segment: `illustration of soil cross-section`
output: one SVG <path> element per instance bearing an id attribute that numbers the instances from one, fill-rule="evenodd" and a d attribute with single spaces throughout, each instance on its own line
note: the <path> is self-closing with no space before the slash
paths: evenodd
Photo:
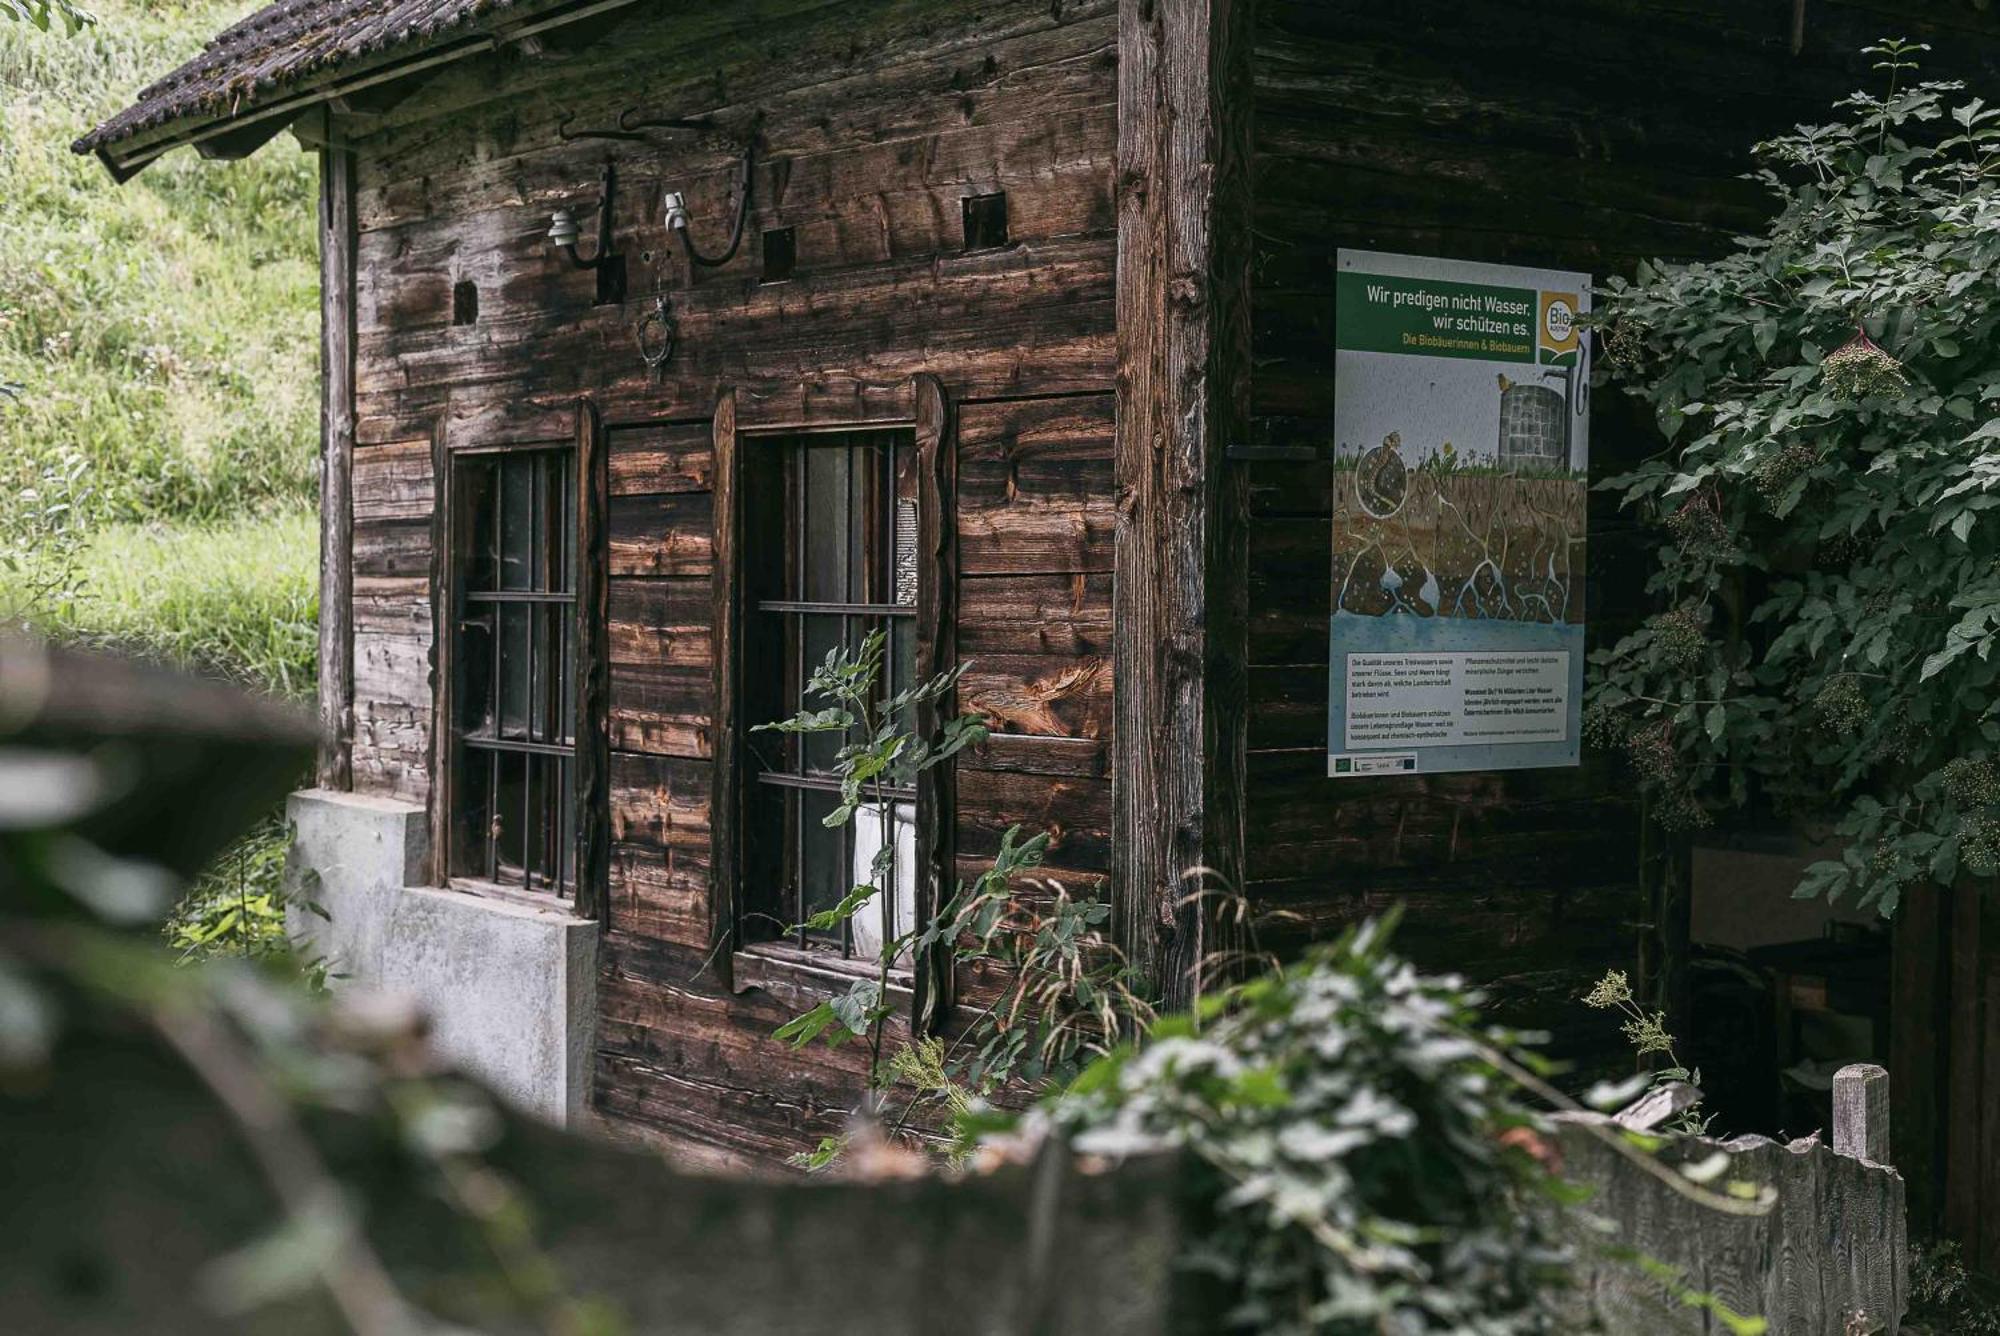
<path id="1" fill-rule="evenodd" d="M 1446 442 L 1412 465 L 1406 461 L 1412 451 L 1394 433 L 1374 450 L 1338 461 L 1334 477 L 1334 610 L 1368 617 L 1393 614 L 1571 625 L 1582 622 L 1586 504 L 1584 480 L 1563 470 L 1544 477 L 1491 464 L 1464 465 Z"/>

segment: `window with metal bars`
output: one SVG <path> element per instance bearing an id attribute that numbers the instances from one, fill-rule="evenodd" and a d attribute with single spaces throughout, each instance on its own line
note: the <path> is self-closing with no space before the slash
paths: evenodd
<path id="1" fill-rule="evenodd" d="M 551 448 L 457 455 L 452 486 L 459 538 L 453 575 L 453 765 L 450 873 L 567 897 L 575 892 L 575 686 L 577 482 L 573 449 Z"/>
<path id="2" fill-rule="evenodd" d="M 916 453 L 913 430 L 818 432 L 752 446 L 776 454 L 759 473 L 770 482 L 755 503 L 765 512 L 751 525 L 767 546 L 747 565 L 746 653 L 777 659 L 746 672 L 746 719 L 752 723 L 783 717 L 800 707 L 806 680 L 835 646 L 858 647 L 872 631 L 885 636 L 878 700 L 909 687 L 913 681 L 918 579 Z M 838 903 L 852 887 L 873 880 L 873 864 L 887 841 L 894 845 L 880 897 L 833 932 L 791 931 L 797 944 L 855 957 L 879 960 L 885 901 L 891 911 L 890 935 L 907 932 L 915 915 L 916 791 L 905 786 L 890 789 L 887 819 L 866 807 L 850 822 L 829 829 L 823 821 L 839 802 L 839 782 L 832 773 L 842 739 L 831 735 L 751 734 L 753 790 L 746 805 L 744 865 L 760 881 L 777 886 L 759 917 L 791 927 Z"/>

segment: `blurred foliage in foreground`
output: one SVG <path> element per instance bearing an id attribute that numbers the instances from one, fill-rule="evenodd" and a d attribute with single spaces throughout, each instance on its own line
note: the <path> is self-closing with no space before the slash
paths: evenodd
<path id="1" fill-rule="evenodd" d="M 27 23 L 0 23 L 0 613 L 65 643 L 135 653 L 298 701 L 311 697 L 315 669 L 317 305 L 313 159 L 283 137 L 242 163 L 210 162 L 175 152 L 119 187 L 94 159 L 71 154 L 69 143 L 254 5 L 104 0 L 93 23 L 64 41 Z M 278 881 L 285 841 L 282 820 L 262 822 L 195 884 L 168 934 L 178 951 L 261 955 L 281 945 Z"/>

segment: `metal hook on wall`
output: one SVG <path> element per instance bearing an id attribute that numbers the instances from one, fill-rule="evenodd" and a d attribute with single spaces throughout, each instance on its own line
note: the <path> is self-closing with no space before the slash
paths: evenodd
<path id="1" fill-rule="evenodd" d="M 648 132 L 658 130 L 683 131 L 704 131 L 712 128 L 713 123 L 706 117 L 635 119 L 636 108 L 627 108 L 618 115 L 614 128 L 572 130 L 568 127 L 577 119 L 574 113 L 564 115 L 558 122 L 557 133 L 560 142 L 573 142 L 583 140 L 643 141 L 649 138 Z"/>

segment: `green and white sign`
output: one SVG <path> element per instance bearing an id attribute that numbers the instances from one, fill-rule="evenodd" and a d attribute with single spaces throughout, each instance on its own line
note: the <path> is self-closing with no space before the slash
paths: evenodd
<path id="1" fill-rule="evenodd" d="M 1583 591 L 1588 430 L 1588 366 L 1577 321 L 1590 302 L 1588 275 L 1342 249 L 1336 282 L 1336 465 L 1328 775 L 1337 777 L 1568 765 L 1578 763 L 1583 661 Z"/>

